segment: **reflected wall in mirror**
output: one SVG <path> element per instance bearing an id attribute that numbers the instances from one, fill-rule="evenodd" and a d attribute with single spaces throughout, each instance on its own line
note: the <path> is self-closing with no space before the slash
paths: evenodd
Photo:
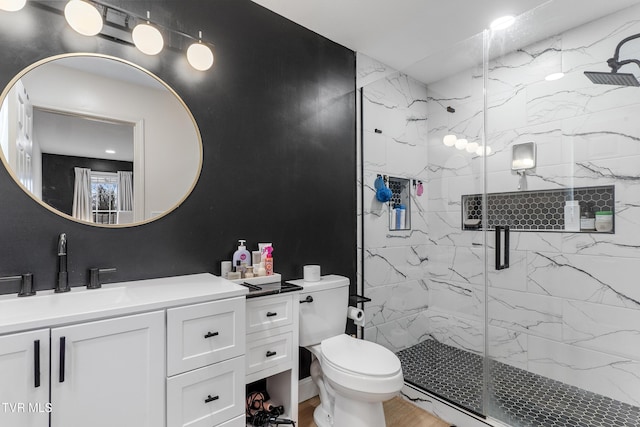
<path id="1" fill-rule="evenodd" d="M 48 58 L 30 66 L 17 75 L 2 93 L 0 115 L 0 141 L 3 163 L 17 183 L 30 195 L 48 209 L 73 220 L 103 226 L 124 226 L 140 224 L 157 218 L 175 209 L 190 193 L 199 177 L 202 161 L 202 142 L 196 123 L 186 105 L 169 86 L 150 73 L 130 63 L 113 57 L 84 54 L 74 54 Z"/>

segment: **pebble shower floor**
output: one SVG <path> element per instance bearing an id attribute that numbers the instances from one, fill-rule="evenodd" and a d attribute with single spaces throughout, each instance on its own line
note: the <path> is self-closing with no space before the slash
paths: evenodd
<path id="1" fill-rule="evenodd" d="M 640 408 L 499 362 L 491 360 L 489 364 L 489 415 L 514 427 L 640 427 Z M 442 397 L 476 413 L 482 413 L 483 358 L 475 354 L 442 344 L 434 340 L 428 340 L 398 352 L 406 382 Z"/>

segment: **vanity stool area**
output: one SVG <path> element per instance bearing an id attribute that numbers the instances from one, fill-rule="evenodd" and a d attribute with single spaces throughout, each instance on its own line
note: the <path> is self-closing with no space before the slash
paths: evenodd
<path id="1" fill-rule="evenodd" d="M 297 421 L 298 349 L 298 292 L 292 291 L 246 299 L 249 288 L 209 274 L 183 276 L 109 284 L 95 290 L 76 288 L 62 294 L 45 291 L 27 298 L 17 298 L 15 294 L 0 296 L 0 382 L 13 386 L 0 388 L 0 424 L 15 427 L 110 427 L 115 425 L 125 427 L 191 426 L 245 427 L 245 390 L 248 384 L 264 385 L 274 403 L 285 406 L 285 413 L 281 416 Z"/>

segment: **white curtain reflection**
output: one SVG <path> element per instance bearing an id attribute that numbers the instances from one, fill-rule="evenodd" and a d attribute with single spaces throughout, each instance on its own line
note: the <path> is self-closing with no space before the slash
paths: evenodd
<path id="1" fill-rule="evenodd" d="M 75 175 L 75 179 L 73 205 L 72 212 L 72 216 L 83 221 L 93 222 L 92 217 L 92 210 L 91 203 L 92 199 L 91 182 L 91 170 L 87 168 L 74 167 Z"/>
<path id="2" fill-rule="evenodd" d="M 131 171 L 118 171 L 118 204 L 119 210 L 124 211 L 133 211 L 133 179 Z"/>

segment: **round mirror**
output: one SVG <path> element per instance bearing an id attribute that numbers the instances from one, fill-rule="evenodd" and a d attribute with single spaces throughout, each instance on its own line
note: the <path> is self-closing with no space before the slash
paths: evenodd
<path id="1" fill-rule="evenodd" d="M 26 68 L 11 81 L 0 97 L 0 141 L 3 163 L 14 179 L 30 196 L 49 209 L 67 218 L 93 225 L 112 227 L 137 225 L 161 217 L 176 208 L 189 195 L 199 176 L 202 163 L 202 142 L 195 120 L 185 104 L 169 86 L 146 70 L 118 58 L 85 54 L 74 54 L 48 58 Z"/>

